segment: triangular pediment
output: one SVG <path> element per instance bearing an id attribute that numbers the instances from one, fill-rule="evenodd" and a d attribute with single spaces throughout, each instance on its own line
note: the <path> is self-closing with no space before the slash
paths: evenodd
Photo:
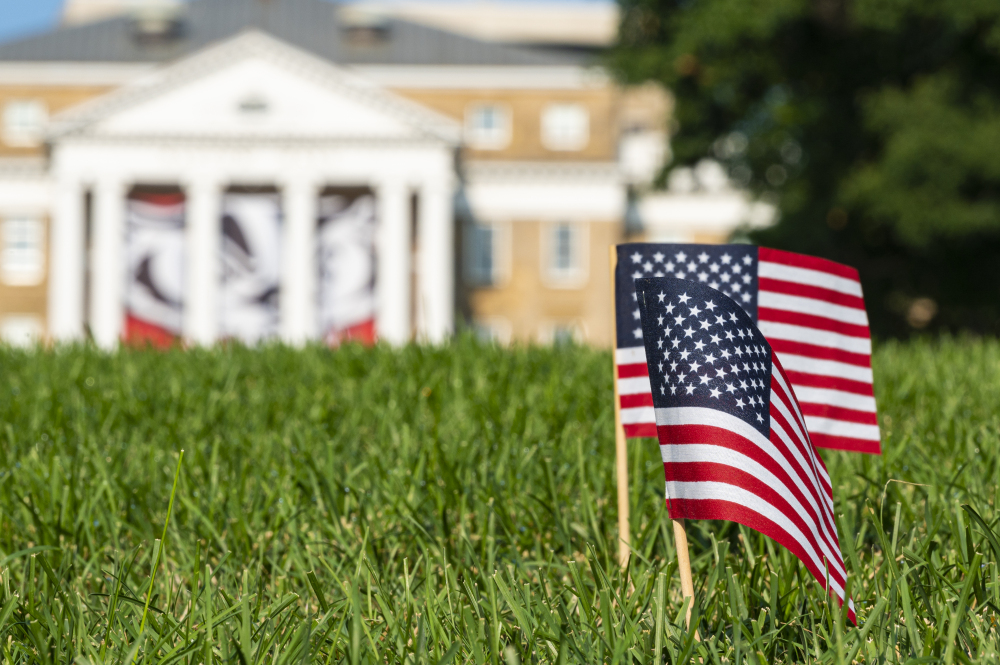
<path id="1" fill-rule="evenodd" d="M 391 93 L 351 73 L 263 33 L 253 30 L 158 70 L 128 86 L 69 111 L 58 118 L 54 134 L 117 137 L 203 138 L 207 139 L 250 138 L 400 141 L 428 139 L 457 144 L 460 130 L 455 122 Z"/>

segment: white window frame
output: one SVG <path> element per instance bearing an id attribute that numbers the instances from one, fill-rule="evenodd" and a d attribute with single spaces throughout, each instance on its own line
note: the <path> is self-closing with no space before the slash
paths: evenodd
<path id="1" fill-rule="evenodd" d="M 37 99 L 11 99 L 4 105 L 2 119 L 2 136 L 5 143 L 10 146 L 17 147 L 35 147 L 41 144 L 44 138 L 46 125 L 48 120 L 48 110 L 44 101 Z M 36 116 L 36 121 L 32 123 L 23 123 L 23 117 Z"/>
<path id="2" fill-rule="evenodd" d="M 553 151 L 580 151 L 587 147 L 590 141 L 590 112 L 586 105 L 576 102 L 559 102 L 548 104 L 543 108 L 540 119 L 541 129 L 541 141 L 544 147 Z M 579 136 L 570 136 L 564 135 L 561 124 L 562 120 L 561 115 L 568 113 L 580 113 L 582 121 Z"/>
<path id="3" fill-rule="evenodd" d="M 580 222 L 563 221 L 543 225 L 541 236 L 541 270 L 544 284 L 550 288 L 565 289 L 577 289 L 586 285 L 589 275 L 589 224 Z M 559 234 L 567 228 L 570 232 L 570 247 L 571 257 L 569 266 L 558 266 L 556 253 L 559 249 Z"/>
<path id="4" fill-rule="evenodd" d="M 481 288 L 494 288 L 502 286 L 508 281 L 510 273 L 511 254 L 510 245 L 510 228 L 508 224 L 495 222 L 469 222 L 466 226 L 464 253 L 465 257 L 463 262 L 465 278 L 471 286 Z M 473 232 L 477 229 L 487 229 L 491 232 L 492 254 L 491 258 L 492 266 L 492 272 L 487 278 L 477 272 L 473 265 L 475 249 Z"/>
<path id="5" fill-rule="evenodd" d="M 45 224 L 40 218 L 26 215 L 5 217 L 0 222 L 0 274 L 5 284 L 16 286 L 32 286 L 40 284 L 45 278 Z"/>
<path id="6" fill-rule="evenodd" d="M 509 146 L 512 136 L 512 111 L 509 105 L 501 102 L 476 102 L 467 106 L 465 113 L 464 133 L 466 142 L 469 147 L 479 150 L 501 150 Z M 476 121 L 478 114 L 486 109 L 494 109 L 499 111 L 499 122 L 496 128 L 486 130 L 477 126 Z"/>

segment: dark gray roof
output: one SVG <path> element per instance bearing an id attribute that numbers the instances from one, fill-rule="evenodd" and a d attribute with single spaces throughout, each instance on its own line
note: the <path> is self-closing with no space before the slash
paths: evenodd
<path id="1" fill-rule="evenodd" d="M 486 42 L 399 19 L 387 19 L 384 25 L 387 30 L 383 39 L 368 44 L 348 39 L 337 4 L 323 0 L 196 0 L 186 5 L 181 17 L 181 29 L 178 37 L 158 43 L 144 43 L 136 37 L 132 17 L 122 16 L 87 24 L 61 27 L 53 32 L 0 45 L 0 61 L 159 62 L 174 60 L 250 28 L 255 28 L 333 62 L 341 64 L 444 65 L 541 65 L 586 64 L 587 54 L 537 49 Z"/>

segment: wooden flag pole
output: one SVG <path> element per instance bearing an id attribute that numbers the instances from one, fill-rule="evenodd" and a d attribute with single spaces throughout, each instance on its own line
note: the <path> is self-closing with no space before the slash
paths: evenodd
<path id="1" fill-rule="evenodd" d="M 614 352 L 617 347 L 617 318 L 615 297 L 616 287 L 615 275 L 617 262 L 617 250 L 614 244 L 609 246 L 612 308 L 611 314 L 613 349 L 612 365 L 613 369 L 616 457 L 616 469 L 618 512 L 619 550 L 619 562 L 622 568 L 627 566 L 630 555 L 630 530 L 627 443 L 621 418 L 617 366 Z"/>
<path id="2" fill-rule="evenodd" d="M 672 519 L 673 529 L 683 598 L 692 598 L 691 603 L 687 606 L 686 617 L 686 624 L 690 627 L 694 599 L 693 580 L 689 554 L 689 550 L 684 519 Z"/>
<path id="3" fill-rule="evenodd" d="M 630 529 L 627 454 L 627 442 L 621 417 L 620 397 L 618 390 L 618 376 L 616 360 L 613 355 L 613 371 L 616 455 L 619 541 L 619 562 L 623 568 L 628 564 L 630 553 Z M 686 623 L 690 627 L 694 598 L 693 579 L 684 519 L 673 519 L 672 522 L 683 598 L 692 598 L 686 612 Z M 617 264 L 617 247 L 611 244 L 609 248 L 612 303 L 612 330 L 613 350 L 617 350 L 616 270 Z"/>

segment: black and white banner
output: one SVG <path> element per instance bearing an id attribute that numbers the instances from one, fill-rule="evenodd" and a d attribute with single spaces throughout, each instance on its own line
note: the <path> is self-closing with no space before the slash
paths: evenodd
<path id="1" fill-rule="evenodd" d="M 280 322 L 281 240 L 283 223 L 280 194 L 271 192 L 229 192 L 223 195 L 219 263 L 219 336 L 252 344 L 277 336 Z M 319 337 L 332 346 L 350 339 L 372 344 L 375 340 L 376 217 L 375 198 L 370 190 L 361 188 L 328 189 L 320 198 L 316 232 L 317 264 L 317 318 Z M 128 198 L 125 246 L 126 267 L 125 300 L 125 340 L 165 346 L 176 342 L 182 333 L 186 268 L 185 205 L 183 193 L 135 193 Z"/>
<path id="2" fill-rule="evenodd" d="M 154 194 L 153 193 L 131 195 L 126 202 L 126 228 L 125 247 L 126 279 L 124 287 L 125 311 L 124 338 L 131 343 L 149 343 L 157 345 L 169 345 L 180 335 L 182 326 L 185 259 L 184 240 L 185 208 L 183 195 L 179 193 Z"/>
<path id="3" fill-rule="evenodd" d="M 375 283 L 376 263 L 375 244 L 376 222 L 375 199 L 370 190 L 364 189 L 330 190 L 320 198 L 317 237 L 319 278 L 318 299 L 319 328 L 321 336 L 328 344 L 335 345 L 350 339 L 368 343 L 375 342 Z"/>
<path id="4" fill-rule="evenodd" d="M 240 340 L 248 344 L 254 344 L 278 334 L 282 221 L 280 197 L 278 193 L 247 193 L 227 192 L 223 198 L 222 238 L 221 253 L 223 275 L 220 293 L 220 337 Z"/>

